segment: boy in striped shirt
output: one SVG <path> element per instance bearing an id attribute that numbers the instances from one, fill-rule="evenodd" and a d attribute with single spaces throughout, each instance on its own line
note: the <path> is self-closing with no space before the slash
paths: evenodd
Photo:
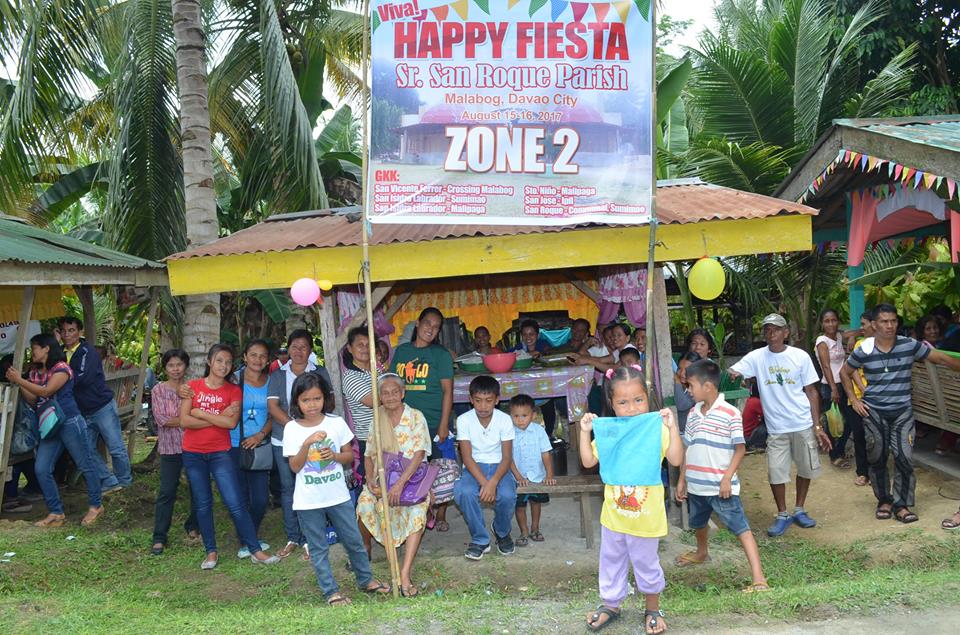
<path id="1" fill-rule="evenodd" d="M 697 403 L 689 412 L 683 439 L 686 451 L 684 464 L 681 468 L 676 494 L 677 501 L 687 501 L 689 508 L 689 526 L 696 530 L 697 550 L 679 556 L 675 564 L 680 567 L 701 564 L 709 559 L 708 544 L 708 522 L 712 513 L 716 512 L 721 521 L 740 541 L 751 567 L 752 583 L 744 592 L 765 591 L 769 588 L 761 566 L 758 548 L 745 515 L 739 496 L 740 484 L 736 473 L 745 451 L 741 414 L 738 409 L 727 402 L 719 391 L 721 370 L 714 361 L 706 359 L 692 363 L 686 370 L 689 391 Z"/>

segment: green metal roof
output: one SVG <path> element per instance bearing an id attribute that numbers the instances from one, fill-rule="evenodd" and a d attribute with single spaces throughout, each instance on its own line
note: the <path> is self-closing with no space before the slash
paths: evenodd
<path id="1" fill-rule="evenodd" d="M 844 119 L 834 120 L 836 125 L 866 130 L 870 132 L 920 144 L 937 147 L 951 151 L 960 151 L 960 116 L 951 115 L 935 117 L 910 118 L 870 119 Z"/>
<path id="2" fill-rule="evenodd" d="M 163 264 L 104 248 L 61 234 L 37 228 L 11 216 L 0 215 L 0 263 L 11 262 L 51 266 L 55 265 L 133 269 L 154 269 L 161 270 L 165 268 Z"/>

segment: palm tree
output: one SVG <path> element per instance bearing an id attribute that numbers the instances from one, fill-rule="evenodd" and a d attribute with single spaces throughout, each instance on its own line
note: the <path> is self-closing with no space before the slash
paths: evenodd
<path id="1" fill-rule="evenodd" d="M 217 202 L 213 174 L 207 75 L 206 40 L 200 3 L 196 0 L 172 0 L 173 31 L 176 44 L 175 53 L 180 106 L 184 202 L 188 245 L 199 246 L 213 241 L 218 237 L 219 227 L 216 210 Z M 191 358 L 194 372 L 202 367 L 206 350 L 220 338 L 220 300 L 217 294 L 186 296 L 184 303 L 183 345 Z"/>
<path id="2" fill-rule="evenodd" d="M 878 0 L 866 1 L 843 30 L 835 18 L 834 3 L 827 0 L 768 0 L 759 4 L 753 0 L 721 0 L 716 9 L 719 33 L 703 33 L 698 48 L 689 50 L 696 67 L 689 88 L 689 124 L 694 140 L 683 167 L 690 173 L 704 172 L 711 182 L 769 194 L 786 174 L 790 165 L 809 149 L 819 134 L 837 117 L 867 117 L 881 115 L 909 95 L 916 45 L 908 45 L 868 82 L 858 75 L 859 40 L 866 30 L 882 16 L 886 5 Z"/>
<path id="3" fill-rule="evenodd" d="M 359 181 L 358 159 L 353 153 L 332 151 L 312 138 L 320 114 L 331 107 L 323 91 L 345 97 L 359 93 L 360 79 L 353 70 L 361 55 L 362 17 L 326 3 L 172 2 L 168 0 L 28 0 L 16 3 L 0 0 L 0 54 L 19 61 L 15 80 L 0 82 L 0 101 L 5 107 L 0 122 L 0 209 L 45 225 L 83 197 L 85 206 L 97 208 L 108 246 L 156 260 L 186 247 L 189 228 L 190 244 L 202 244 L 224 233 L 219 215 L 233 231 L 275 211 L 294 211 L 327 205 L 325 183 Z M 190 308 L 190 319 L 168 318 L 167 322 L 203 328 L 203 335 L 188 334 L 195 352 L 218 338 L 217 300 L 207 297 Z M 176 316 L 177 304 L 167 300 L 164 312 Z M 215 56 L 207 53 L 210 46 L 222 47 Z"/>

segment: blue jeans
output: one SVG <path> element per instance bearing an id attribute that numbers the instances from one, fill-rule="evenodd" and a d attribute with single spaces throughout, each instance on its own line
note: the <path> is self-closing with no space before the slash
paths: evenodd
<path id="1" fill-rule="evenodd" d="M 283 456 L 282 447 L 273 445 L 274 461 L 277 468 L 281 484 L 281 504 L 283 513 L 284 525 L 288 541 L 301 546 L 305 541 L 298 518 L 298 513 L 292 509 L 293 496 L 295 483 L 295 474 L 290 470 L 288 457 Z"/>
<path id="2" fill-rule="evenodd" d="M 356 511 L 351 500 L 340 504 L 324 508 L 297 511 L 302 529 L 306 536 L 310 556 L 318 584 L 325 597 L 328 598 L 340 590 L 334 578 L 328 558 L 329 546 L 327 541 L 326 528 L 329 521 L 337 533 L 339 541 L 346 551 L 359 588 L 364 589 L 373 581 L 371 566 L 358 528 Z"/>
<path id="3" fill-rule="evenodd" d="M 132 484 L 132 478 L 131 467 L 126 446 L 123 441 L 120 422 L 117 410 L 116 402 L 112 401 L 93 413 L 84 417 L 87 425 L 87 434 L 93 460 L 101 480 L 101 487 L 107 488 L 119 485 L 126 487 Z M 112 460 L 113 474 L 108 468 L 97 450 L 97 445 L 99 437 L 103 439 Z"/>
<path id="4" fill-rule="evenodd" d="M 213 511 L 213 496 L 210 478 L 215 480 L 222 499 L 232 518 L 240 543 L 248 548 L 252 554 L 261 551 L 258 538 L 251 517 L 241 497 L 237 471 L 228 451 L 205 453 L 197 453 L 184 451 L 182 455 L 183 464 L 187 474 L 196 507 L 197 520 L 207 554 L 217 550 Z"/>
<path id="5" fill-rule="evenodd" d="M 454 499 L 466 522 L 471 535 L 471 543 L 482 546 L 490 545 L 490 536 L 484 524 L 483 513 L 479 497 L 480 485 L 471 473 L 464 467 L 461 476 L 454 484 Z M 512 474 L 508 471 L 497 485 L 493 528 L 498 537 L 504 537 L 510 534 L 516 503 L 516 482 Z M 498 468 L 498 464 L 489 464 L 477 463 L 478 467 L 487 479 L 491 478 Z"/>
<path id="6" fill-rule="evenodd" d="M 83 474 L 87 485 L 88 503 L 90 507 L 101 507 L 101 486 L 91 454 L 86 435 L 86 424 L 82 416 L 76 416 L 61 423 L 58 430 L 51 436 L 40 441 L 36 451 L 35 472 L 49 512 L 53 514 L 63 514 L 64 512 L 56 481 L 53 476 L 54 468 L 64 449 L 68 451 L 79 469 Z"/>
<path id="7" fill-rule="evenodd" d="M 261 523 L 265 515 L 269 498 L 269 471 L 250 471 L 241 469 L 241 463 L 240 448 L 231 448 L 230 454 L 237 471 L 241 498 L 249 512 L 255 529 L 258 535 Z"/>

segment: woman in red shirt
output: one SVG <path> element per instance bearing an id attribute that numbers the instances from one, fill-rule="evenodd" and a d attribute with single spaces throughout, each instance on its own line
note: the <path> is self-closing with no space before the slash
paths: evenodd
<path id="1" fill-rule="evenodd" d="M 194 397 L 182 400 L 180 410 L 180 424 L 184 429 L 182 458 L 196 506 L 197 518 L 207 555 L 200 568 L 206 570 L 217 567 L 218 557 L 212 508 L 213 499 L 210 481 L 212 476 L 233 520 L 240 541 L 251 553 L 251 560 L 256 563 L 271 564 L 278 562 L 279 558 L 269 555 L 261 548 L 251 517 L 240 493 L 239 478 L 235 464 L 229 453 L 231 447 L 230 430 L 238 425 L 243 396 L 241 388 L 232 382 L 233 351 L 227 344 L 215 344 L 208 353 L 205 377 L 188 383 Z"/>

